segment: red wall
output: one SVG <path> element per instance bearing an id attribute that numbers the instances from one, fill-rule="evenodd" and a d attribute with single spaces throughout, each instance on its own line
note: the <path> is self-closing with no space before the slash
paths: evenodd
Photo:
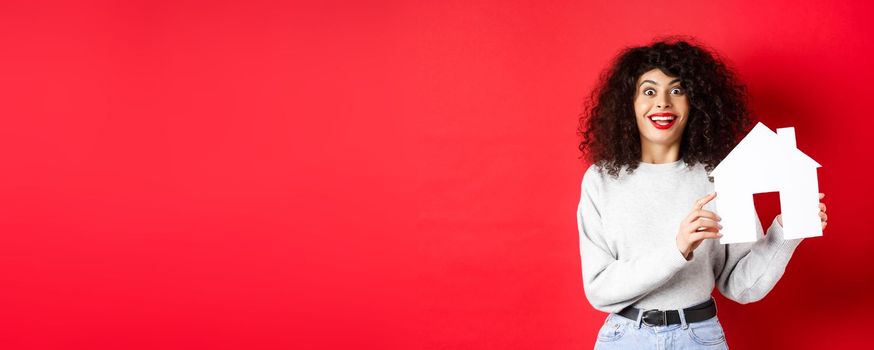
<path id="1" fill-rule="evenodd" d="M 749 87 L 755 113 L 771 128 L 796 126 L 798 147 L 824 165 L 818 172 L 831 220 L 824 237 L 803 241 L 777 287 L 761 302 L 741 306 L 718 295 L 720 316 L 733 349 L 837 349 L 862 343 L 874 302 L 868 297 L 874 284 L 874 236 L 870 227 L 871 126 L 873 5 L 804 1 L 718 3 L 638 1 L 630 4 L 460 1 L 290 4 L 278 1 L 156 1 L 64 3 L 25 1 L 0 3 L 0 196 L 0 347 L 10 349 L 75 348 L 95 349 L 173 348 L 590 349 L 605 315 L 591 308 L 582 289 L 575 212 L 585 165 L 577 157 L 576 117 L 599 72 L 620 47 L 645 43 L 658 34 L 692 34 L 727 56 Z M 777 213 L 776 196 L 765 196 L 760 209 L 767 222 Z"/>

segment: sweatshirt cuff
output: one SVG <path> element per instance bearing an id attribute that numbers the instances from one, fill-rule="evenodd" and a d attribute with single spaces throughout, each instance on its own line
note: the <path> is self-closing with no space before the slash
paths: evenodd
<path id="1" fill-rule="evenodd" d="M 765 240 L 770 244 L 777 245 L 783 245 L 784 249 L 794 250 L 794 248 L 798 246 L 803 239 L 804 238 L 794 239 L 785 239 L 782 225 L 780 225 L 779 221 L 775 218 L 772 223 L 768 230 Z"/>

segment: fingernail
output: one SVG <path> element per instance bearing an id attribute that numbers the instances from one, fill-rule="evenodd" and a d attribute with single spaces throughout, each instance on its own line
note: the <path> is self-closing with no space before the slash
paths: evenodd
<path id="1" fill-rule="evenodd" d="M 721 229 L 724 227 L 720 224 L 718 224 L 718 227 Z"/>

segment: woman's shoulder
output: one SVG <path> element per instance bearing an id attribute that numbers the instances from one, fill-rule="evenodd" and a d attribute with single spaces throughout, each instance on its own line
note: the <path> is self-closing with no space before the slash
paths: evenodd
<path id="1" fill-rule="evenodd" d="M 634 177 L 646 176 L 654 174 L 662 174 L 666 173 L 664 169 L 655 173 L 651 170 L 639 168 L 630 173 L 626 164 L 621 167 L 616 175 L 611 175 L 606 167 L 599 163 L 594 163 L 589 165 L 583 176 L 583 184 L 594 185 L 603 185 L 614 182 L 621 183 L 627 178 Z M 683 163 L 667 171 L 677 175 L 685 174 L 686 179 L 690 181 L 709 181 L 711 171 L 706 170 L 706 165 L 702 163 L 698 163 L 691 165 Z"/>
<path id="2" fill-rule="evenodd" d="M 610 175 L 605 167 L 598 163 L 594 163 L 589 165 L 583 176 L 581 186 L 585 189 L 587 188 L 591 190 L 602 187 L 606 182 L 610 181 Z"/>
<path id="3" fill-rule="evenodd" d="M 639 166 L 630 173 L 628 169 L 628 165 L 621 166 L 617 175 L 611 175 L 606 167 L 601 163 L 591 163 L 588 167 L 583 176 L 583 183 L 589 182 L 593 184 L 598 183 L 604 183 L 610 181 L 620 181 L 624 178 L 636 175 L 641 176 L 651 173 L 656 173 L 651 170 L 643 169 Z M 705 164 L 699 162 L 692 165 L 681 163 L 668 171 L 675 174 L 684 173 L 689 174 L 696 179 L 709 179 L 711 171 L 708 171 Z M 659 172 L 664 174 L 664 168 Z"/>
<path id="4" fill-rule="evenodd" d="M 602 166 L 597 163 L 591 163 L 587 168 L 583 176 L 584 183 L 587 179 L 590 181 L 602 178 L 606 171 Z"/>
<path id="5" fill-rule="evenodd" d="M 707 171 L 707 165 L 703 163 L 699 162 L 694 165 L 688 166 L 687 170 L 692 173 L 698 178 L 701 178 L 710 182 L 709 180 L 711 176 L 712 169 Z"/>

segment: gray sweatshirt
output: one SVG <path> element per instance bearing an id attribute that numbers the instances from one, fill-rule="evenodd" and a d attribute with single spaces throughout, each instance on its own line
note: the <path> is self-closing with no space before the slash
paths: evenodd
<path id="1" fill-rule="evenodd" d="M 595 309 L 605 312 L 617 312 L 629 305 L 645 309 L 680 309 L 708 300 L 715 285 L 725 297 L 743 304 L 760 300 L 773 288 L 781 277 L 794 251 L 802 239 L 784 239 L 782 229 L 775 217 L 766 236 L 757 217 L 757 242 L 721 245 L 717 239 L 705 239 L 693 252 L 688 262 L 676 246 L 676 237 L 682 220 L 690 213 L 695 201 L 715 190 L 702 164 L 687 168 L 682 159 L 672 163 L 658 164 L 643 163 L 629 175 L 623 169 L 618 179 L 599 172 L 597 164 L 590 166 L 583 177 L 577 215 L 584 290 L 588 300 Z M 714 200 L 703 207 L 714 212 Z"/>

